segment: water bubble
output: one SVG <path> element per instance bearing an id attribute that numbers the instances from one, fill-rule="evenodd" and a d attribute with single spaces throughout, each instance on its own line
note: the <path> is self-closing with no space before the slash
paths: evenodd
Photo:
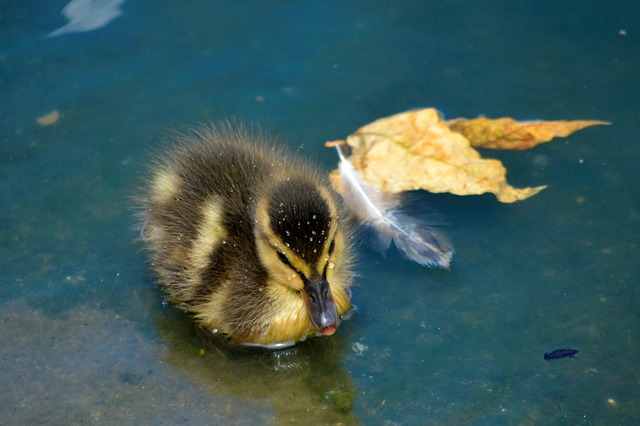
<path id="1" fill-rule="evenodd" d="M 367 345 L 359 342 L 354 342 L 352 345 L 352 349 L 358 357 L 359 356 L 363 356 L 365 355 L 369 348 Z"/>

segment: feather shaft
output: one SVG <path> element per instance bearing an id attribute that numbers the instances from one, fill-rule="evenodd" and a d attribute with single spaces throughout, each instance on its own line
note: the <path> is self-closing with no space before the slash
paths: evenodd
<path id="1" fill-rule="evenodd" d="M 453 247 L 446 236 L 424 221 L 403 212 L 403 200 L 400 194 L 384 193 L 365 181 L 349 160 L 344 157 L 339 146 L 336 146 L 340 160 L 339 168 L 343 189 L 342 194 L 346 206 L 358 219 L 362 224 L 375 230 L 379 246 L 385 253 L 393 242 L 402 255 L 411 260 L 424 266 L 448 268 L 454 253 Z"/>

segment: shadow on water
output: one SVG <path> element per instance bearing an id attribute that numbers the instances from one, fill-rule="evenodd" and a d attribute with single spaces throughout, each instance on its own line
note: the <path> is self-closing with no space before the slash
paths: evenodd
<path id="1" fill-rule="evenodd" d="M 174 367 L 187 372 L 203 382 L 214 395 L 222 395 L 254 402 L 269 402 L 276 413 L 275 424 L 341 424 L 350 425 L 359 423 L 352 409 L 357 389 L 349 373 L 340 363 L 346 351 L 347 343 L 339 337 L 311 339 L 293 347 L 274 351 L 230 348 L 212 337 L 199 339 L 194 327 L 185 316 L 162 317 L 155 324 L 169 346 L 165 361 Z"/>

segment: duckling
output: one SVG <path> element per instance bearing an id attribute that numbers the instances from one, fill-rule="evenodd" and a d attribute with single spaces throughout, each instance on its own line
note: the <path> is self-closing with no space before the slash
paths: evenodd
<path id="1" fill-rule="evenodd" d="M 266 136 L 228 127 L 222 128 L 210 127 L 179 138 L 178 144 L 163 154 L 150 169 L 146 190 L 141 203 L 142 241 L 149 254 L 152 268 L 169 302 L 189 313 L 200 328 L 222 336 L 231 344 L 284 347 L 317 335 L 333 335 L 342 317 L 351 307 L 350 297 L 352 253 L 350 228 L 337 195 L 331 187 L 326 176 L 315 167 L 272 143 Z"/>

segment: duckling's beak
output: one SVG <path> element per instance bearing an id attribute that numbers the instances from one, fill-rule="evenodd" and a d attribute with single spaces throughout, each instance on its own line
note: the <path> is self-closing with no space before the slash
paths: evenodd
<path id="1" fill-rule="evenodd" d="M 335 333 L 338 325 L 339 319 L 336 303 L 335 304 L 329 284 L 325 278 L 320 278 L 315 280 L 305 280 L 304 287 L 301 293 L 307 309 L 309 317 L 313 325 L 321 331 L 324 335 L 329 336 Z"/>

